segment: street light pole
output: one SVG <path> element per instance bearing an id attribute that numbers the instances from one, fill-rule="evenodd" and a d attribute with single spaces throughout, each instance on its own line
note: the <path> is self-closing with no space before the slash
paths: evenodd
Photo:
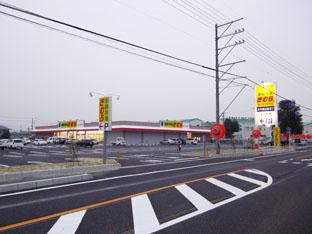
<path id="1" fill-rule="evenodd" d="M 106 130 L 107 128 L 107 126 L 104 126 L 103 129 L 103 157 L 102 155 L 103 160 L 103 164 L 106 164 L 107 160 L 107 144 L 108 132 L 110 132 Z M 120 95 L 112 94 L 105 94 L 97 92 L 89 92 L 90 97 L 93 97 L 94 94 L 98 95 L 102 97 L 107 96 L 105 97 L 110 97 L 110 101 L 109 105 L 111 109 L 112 107 L 112 105 L 111 100 L 112 96 L 116 96 L 117 101 L 118 100 L 120 99 Z"/>

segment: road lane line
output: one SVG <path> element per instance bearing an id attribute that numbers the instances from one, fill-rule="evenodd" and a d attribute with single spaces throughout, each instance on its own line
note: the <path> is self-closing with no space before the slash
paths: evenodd
<path id="1" fill-rule="evenodd" d="M 248 177 L 233 173 L 229 173 L 228 175 L 236 178 L 242 180 L 255 184 L 261 186 L 265 186 L 266 184 L 267 183 L 254 179 Z"/>
<path id="2" fill-rule="evenodd" d="M 198 210 L 209 210 L 209 209 L 213 208 L 213 203 L 212 203 L 205 198 L 187 185 L 186 184 L 182 184 L 175 187 L 178 191 L 184 195 L 197 209 Z"/>
<path id="3" fill-rule="evenodd" d="M 48 162 L 34 161 L 28 161 L 26 162 L 30 164 L 42 165 L 53 164 Z"/>
<path id="4" fill-rule="evenodd" d="M 237 170 L 235 171 L 225 172 L 225 173 L 209 176 L 211 177 L 205 177 L 192 180 L 186 181 L 179 183 L 173 184 L 166 186 L 145 191 L 138 193 L 117 198 L 110 200 L 88 205 L 78 208 L 57 213 L 29 220 L 23 221 L 18 223 L 12 224 L 5 226 L 0 226 L 0 231 L 10 230 L 11 229 L 20 227 L 38 222 L 47 220 L 59 217 L 64 215 L 69 214 L 80 211 L 94 208 L 110 204 L 120 201 L 132 198 L 138 196 L 154 192 L 162 191 L 163 190 L 177 186 L 182 184 L 186 184 L 195 182 L 203 180 L 209 178 L 225 175 L 232 172 L 232 173 L 241 171 L 243 170 Z"/>
<path id="5" fill-rule="evenodd" d="M 143 194 L 145 195 L 142 195 L 131 198 L 133 216 L 134 230 L 136 234 L 145 233 L 149 233 L 151 229 L 152 230 L 159 226 L 159 222 L 157 218 L 151 203 L 149 199 L 147 194 Z"/>
<path id="6" fill-rule="evenodd" d="M 24 156 L 18 155 L 5 155 L 2 157 L 11 158 L 21 158 Z"/>
<path id="7" fill-rule="evenodd" d="M 239 197 L 244 195 L 245 193 L 244 191 L 238 188 L 224 182 L 216 179 L 214 178 L 209 178 L 205 180 L 221 188 L 230 192 L 236 196 L 238 196 Z"/>
<path id="8" fill-rule="evenodd" d="M 28 190 L 24 191 L 6 194 L 0 195 L 0 198 L 5 197 L 17 195 L 30 193 L 35 192 L 50 190 L 60 188 L 75 186 L 79 185 L 95 183 L 99 182 L 112 180 L 126 178 L 132 177 L 149 175 L 177 171 L 203 167 L 217 165 L 238 162 L 242 160 L 232 160 L 230 161 L 226 161 L 213 163 L 203 164 L 178 168 L 174 168 L 170 169 L 162 170 L 147 172 L 134 174 L 130 174 L 119 176 L 112 177 L 94 180 L 81 182 L 74 183 L 61 185 L 48 187 L 37 189 Z"/>
<path id="9" fill-rule="evenodd" d="M 49 234 L 61 234 L 59 233 L 73 234 L 75 233 L 82 219 L 86 212 L 86 210 L 82 210 L 82 211 L 77 212 L 61 216 L 53 226 L 48 233 Z"/>
<path id="10" fill-rule="evenodd" d="M 0 164 L 1 167 L 6 167 L 6 168 L 10 167 L 10 166 L 2 164 Z"/>

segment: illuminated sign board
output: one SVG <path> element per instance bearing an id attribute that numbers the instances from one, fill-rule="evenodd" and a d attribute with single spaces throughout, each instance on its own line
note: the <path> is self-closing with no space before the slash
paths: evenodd
<path id="1" fill-rule="evenodd" d="M 61 121 L 58 123 L 58 127 L 61 128 L 76 128 L 77 126 L 77 122 L 76 120 L 74 121 Z"/>
<path id="2" fill-rule="evenodd" d="M 273 125 L 278 126 L 277 112 L 276 97 L 276 91 L 275 84 L 273 83 L 260 83 L 262 84 L 256 86 L 255 89 L 255 124 L 258 125 L 267 126 L 269 127 Z"/>
<path id="3" fill-rule="evenodd" d="M 161 120 L 160 123 L 160 127 L 167 128 L 183 128 L 183 123 L 182 121 L 170 120 Z"/>
<path id="4" fill-rule="evenodd" d="M 112 129 L 112 122 L 111 124 L 112 118 L 112 101 L 111 97 L 102 97 L 100 98 L 99 99 L 99 125 L 100 129 L 104 129 L 104 131 L 111 131 Z"/>

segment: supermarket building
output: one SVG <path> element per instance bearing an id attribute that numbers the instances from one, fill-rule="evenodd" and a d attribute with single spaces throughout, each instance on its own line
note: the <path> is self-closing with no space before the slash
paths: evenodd
<path id="1" fill-rule="evenodd" d="M 203 135 L 210 137 L 210 131 L 209 127 L 199 126 L 189 126 L 189 124 L 183 124 L 183 127 L 177 128 L 169 128 L 161 127 L 159 122 L 149 122 L 127 121 L 112 121 L 112 131 L 108 133 L 108 137 L 107 140 L 108 144 L 113 141 L 118 137 L 123 137 L 129 145 L 140 145 L 159 144 L 163 140 L 170 138 L 181 138 L 185 139 L 190 138 L 197 138 L 202 139 Z M 36 137 L 45 138 L 53 136 L 80 139 L 89 138 L 99 140 L 103 140 L 103 130 L 99 130 L 99 126 L 98 122 L 93 122 L 87 123 L 83 122 L 72 128 L 68 128 L 60 127 L 58 124 L 46 126 L 37 126 L 31 133 Z"/>

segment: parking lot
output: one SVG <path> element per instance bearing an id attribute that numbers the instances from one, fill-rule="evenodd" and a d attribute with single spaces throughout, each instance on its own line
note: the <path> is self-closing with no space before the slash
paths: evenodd
<path id="1" fill-rule="evenodd" d="M 185 160 L 192 160 L 198 158 L 192 153 L 201 150 L 202 145 L 184 145 L 181 152 L 177 152 L 177 146 L 173 145 L 156 145 L 154 146 L 108 146 L 107 152 L 108 159 L 115 159 L 117 152 L 120 156 L 120 162 L 122 166 L 126 166 L 146 164 L 151 164 L 169 162 L 173 162 Z M 72 162 L 74 159 L 70 145 L 63 145 L 51 144 L 44 146 L 40 146 L 31 144 L 27 144 L 22 150 L 16 149 L 8 149 L 0 150 L 0 167 L 7 167 L 19 165 L 38 165 L 54 163 Z M 102 158 L 103 152 L 103 144 L 98 144 L 91 148 L 87 147 L 76 147 L 76 153 L 79 159 L 92 158 Z"/>

